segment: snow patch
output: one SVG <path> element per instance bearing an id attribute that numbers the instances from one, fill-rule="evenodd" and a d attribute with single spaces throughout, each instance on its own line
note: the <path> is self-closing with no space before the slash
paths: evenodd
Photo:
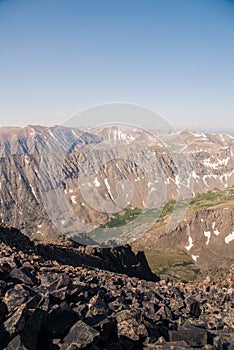
<path id="1" fill-rule="evenodd" d="M 175 178 L 175 183 L 179 188 L 180 186 L 180 179 L 178 175 L 176 175 Z"/>
<path id="2" fill-rule="evenodd" d="M 122 172 L 118 164 L 116 162 L 116 166 L 120 173 Z"/>
<path id="3" fill-rule="evenodd" d="M 210 241 L 211 236 L 211 232 L 209 231 L 204 231 L 204 236 L 207 238 L 206 245 L 208 245 Z"/>
<path id="4" fill-rule="evenodd" d="M 210 158 L 210 157 L 206 159 L 203 162 L 205 166 L 213 169 L 217 169 L 222 166 L 227 166 L 230 160 L 230 157 L 228 157 L 224 159 L 217 159 L 216 161 L 212 162 Z"/>
<path id="5" fill-rule="evenodd" d="M 200 178 L 193 169 L 192 174 L 192 178 L 196 179 L 195 180 Z"/>
<path id="6" fill-rule="evenodd" d="M 94 183 L 96 187 L 100 187 L 100 181 L 99 183 L 98 178 L 95 178 Z"/>
<path id="7" fill-rule="evenodd" d="M 76 200 L 76 196 L 71 196 L 71 200 L 73 204 L 77 204 Z"/>
<path id="8" fill-rule="evenodd" d="M 232 233 L 225 237 L 225 243 L 227 244 L 234 240 L 234 230 Z"/>
<path id="9" fill-rule="evenodd" d="M 197 260 L 199 257 L 199 255 L 192 255 L 192 259 L 196 262 L 197 262 Z"/>
<path id="10" fill-rule="evenodd" d="M 155 191 L 157 191 L 156 188 L 152 187 L 150 188 L 148 193 L 150 194 Z"/>
<path id="11" fill-rule="evenodd" d="M 56 138 L 51 130 L 49 128 L 49 133 L 52 138 L 56 140 Z"/>
<path id="12" fill-rule="evenodd" d="M 114 199 L 112 195 L 110 186 L 108 182 L 108 180 L 109 179 L 105 178 L 104 181 L 107 188 L 109 194 L 112 200 L 114 201 Z"/>
<path id="13" fill-rule="evenodd" d="M 192 238 L 193 237 L 189 236 L 189 242 L 187 246 L 184 248 L 189 251 L 191 251 L 189 250 L 193 247 L 193 243 Z"/>
<path id="14" fill-rule="evenodd" d="M 31 186 L 30 185 L 33 196 L 37 199 L 35 200 L 38 200 L 38 198 L 36 194 L 35 189 Z"/>

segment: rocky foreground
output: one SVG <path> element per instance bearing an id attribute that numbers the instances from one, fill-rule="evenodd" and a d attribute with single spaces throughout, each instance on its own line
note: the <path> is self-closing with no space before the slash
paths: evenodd
<path id="1" fill-rule="evenodd" d="M 213 349 L 234 349 L 234 268 L 224 281 L 215 283 L 207 279 L 201 284 L 190 284 L 185 282 L 159 281 L 157 277 L 149 272 L 148 267 L 141 255 L 135 256 L 128 247 L 100 256 L 100 251 L 88 253 L 88 248 L 80 248 L 45 246 L 32 242 L 18 231 L 0 226 L 0 349 L 27 349 L 34 350 L 59 349 L 63 350 L 88 349 L 124 350 L 137 349 L 188 349 L 192 348 Z M 100 265 L 103 258 L 107 266 Z M 148 281 L 142 279 L 144 272 Z M 126 254 L 131 256 L 129 263 Z"/>

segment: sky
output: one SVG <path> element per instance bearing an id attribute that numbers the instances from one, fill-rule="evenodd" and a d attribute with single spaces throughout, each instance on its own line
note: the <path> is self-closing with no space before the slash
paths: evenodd
<path id="1" fill-rule="evenodd" d="M 71 114 L 98 104 L 120 101 L 140 105 L 154 110 L 163 115 L 173 127 L 188 129 L 234 130 L 233 120 L 234 112 L 234 1 L 230 0 L 69 0 L 0 0 L 0 125 L 23 126 L 29 124 L 54 125 L 62 124 Z"/>

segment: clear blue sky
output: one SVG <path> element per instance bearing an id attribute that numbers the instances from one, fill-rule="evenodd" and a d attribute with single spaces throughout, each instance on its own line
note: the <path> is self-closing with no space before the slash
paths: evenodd
<path id="1" fill-rule="evenodd" d="M 234 105 L 234 1 L 228 0 L 39 0 L 0 0 L 0 107 L 1 125 L 52 124 L 62 123 L 66 116 L 53 114 L 55 112 L 69 114 L 92 105 L 115 101 L 129 102 L 147 106 L 165 115 L 176 128 L 192 128 L 233 129 Z"/>

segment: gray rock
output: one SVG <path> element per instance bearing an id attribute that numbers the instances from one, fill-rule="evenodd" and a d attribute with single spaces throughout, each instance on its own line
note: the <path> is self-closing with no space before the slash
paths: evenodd
<path id="1" fill-rule="evenodd" d="M 35 273 L 32 269 L 25 267 L 23 267 L 18 269 L 16 268 L 15 268 L 11 271 L 10 276 L 15 279 L 16 279 L 25 284 L 29 285 L 33 285 L 38 283 L 38 281 L 36 278 Z"/>
<path id="2" fill-rule="evenodd" d="M 29 301 L 30 296 L 30 292 L 27 290 L 26 290 L 24 286 L 19 284 L 16 284 L 16 285 L 9 289 L 6 293 L 3 299 L 3 300 L 7 306 L 7 307 L 10 313 L 12 311 L 16 308 L 27 302 L 28 299 Z"/>
<path id="3" fill-rule="evenodd" d="M 25 349 L 22 344 L 21 341 L 21 339 L 19 335 L 17 336 L 13 339 L 10 342 L 5 349 L 8 350 L 25 350 Z"/>
<path id="4" fill-rule="evenodd" d="M 185 341 L 189 346 L 196 347 L 201 347 L 206 345 L 207 343 L 207 331 L 203 329 L 196 327 L 192 327 L 188 328 L 181 328 L 175 331 L 176 330 L 169 331 L 169 337 L 170 341 Z"/>
<path id="5" fill-rule="evenodd" d="M 63 341 L 64 341 L 63 345 L 61 346 L 61 350 L 73 349 L 73 347 L 78 349 L 82 349 L 92 344 L 97 340 L 99 336 L 99 332 L 92 328 L 82 321 L 80 320 L 73 325 L 68 334 L 64 339 Z"/>

